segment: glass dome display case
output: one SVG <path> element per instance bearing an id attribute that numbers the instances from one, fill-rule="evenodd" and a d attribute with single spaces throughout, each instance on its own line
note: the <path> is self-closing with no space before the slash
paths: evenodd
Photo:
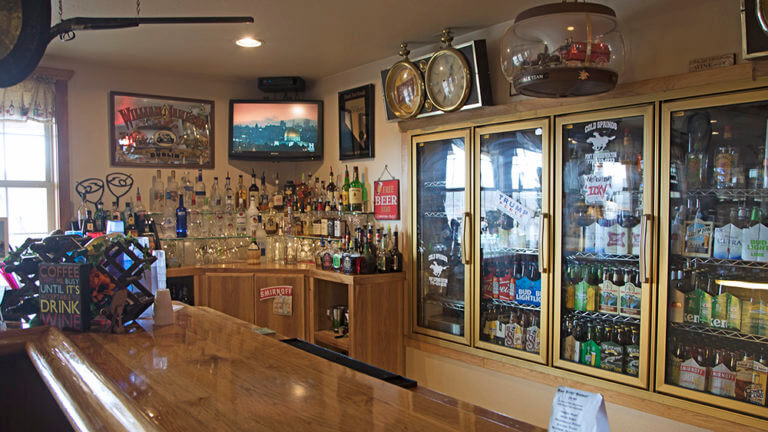
<path id="1" fill-rule="evenodd" d="M 624 65 L 625 50 L 622 35 L 618 30 L 615 12 L 609 7 L 593 3 L 575 2 L 563 2 L 535 7 L 524 11 L 517 16 L 513 25 L 507 29 L 501 43 L 501 65 L 504 75 L 514 86 L 517 92 L 527 96 L 540 97 L 559 97 L 582 96 L 606 92 L 614 88 Z"/>

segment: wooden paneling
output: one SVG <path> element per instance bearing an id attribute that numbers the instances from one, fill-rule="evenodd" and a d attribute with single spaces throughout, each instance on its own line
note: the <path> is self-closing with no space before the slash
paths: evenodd
<path id="1" fill-rule="evenodd" d="M 286 337 L 295 337 L 305 339 L 305 279 L 304 275 L 276 274 L 256 274 L 252 277 L 254 281 L 255 317 L 255 325 L 267 327 Z M 259 290 L 263 288 L 282 285 L 293 286 L 292 315 L 286 316 L 274 314 L 272 309 L 274 300 L 270 299 L 262 301 L 259 300 Z"/>
<path id="2" fill-rule="evenodd" d="M 208 295 L 207 303 L 209 307 L 250 323 L 255 323 L 254 290 L 254 280 L 252 274 L 244 273 L 214 273 L 205 275 L 205 284 Z"/>
<path id="3" fill-rule="evenodd" d="M 388 282 L 372 283 L 356 283 L 353 287 L 353 294 L 350 304 L 350 356 L 381 368 L 401 374 L 405 373 L 404 341 L 402 336 L 403 310 L 402 306 L 403 302 L 401 282 L 397 283 Z"/>

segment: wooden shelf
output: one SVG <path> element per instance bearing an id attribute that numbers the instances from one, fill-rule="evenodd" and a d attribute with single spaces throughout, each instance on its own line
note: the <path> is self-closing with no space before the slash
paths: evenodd
<path id="1" fill-rule="evenodd" d="M 337 334 L 330 330 L 322 330 L 314 332 L 315 341 L 316 343 L 329 346 L 346 352 L 347 353 L 349 352 L 350 344 L 350 339 L 348 335 L 342 338 L 334 338 Z"/>

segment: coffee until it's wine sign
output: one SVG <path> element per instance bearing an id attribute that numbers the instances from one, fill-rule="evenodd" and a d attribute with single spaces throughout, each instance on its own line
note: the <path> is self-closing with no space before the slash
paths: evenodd
<path id="1" fill-rule="evenodd" d="M 89 306 L 89 282 L 88 278 L 90 270 L 90 264 L 71 264 L 67 263 L 55 264 L 44 263 L 39 265 L 39 275 L 40 291 L 39 296 L 41 317 L 44 324 L 62 328 L 77 330 L 88 330 L 90 325 Z"/>

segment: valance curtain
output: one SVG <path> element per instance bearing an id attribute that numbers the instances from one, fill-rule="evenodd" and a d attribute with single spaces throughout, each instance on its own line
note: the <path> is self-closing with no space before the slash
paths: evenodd
<path id="1" fill-rule="evenodd" d="M 54 121 L 55 101 L 55 81 L 49 78 L 33 76 L 18 84 L 9 88 L 0 89 L 0 120 L 16 120 L 20 121 L 31 120 L 43 122 L 50 122 Z"/>

